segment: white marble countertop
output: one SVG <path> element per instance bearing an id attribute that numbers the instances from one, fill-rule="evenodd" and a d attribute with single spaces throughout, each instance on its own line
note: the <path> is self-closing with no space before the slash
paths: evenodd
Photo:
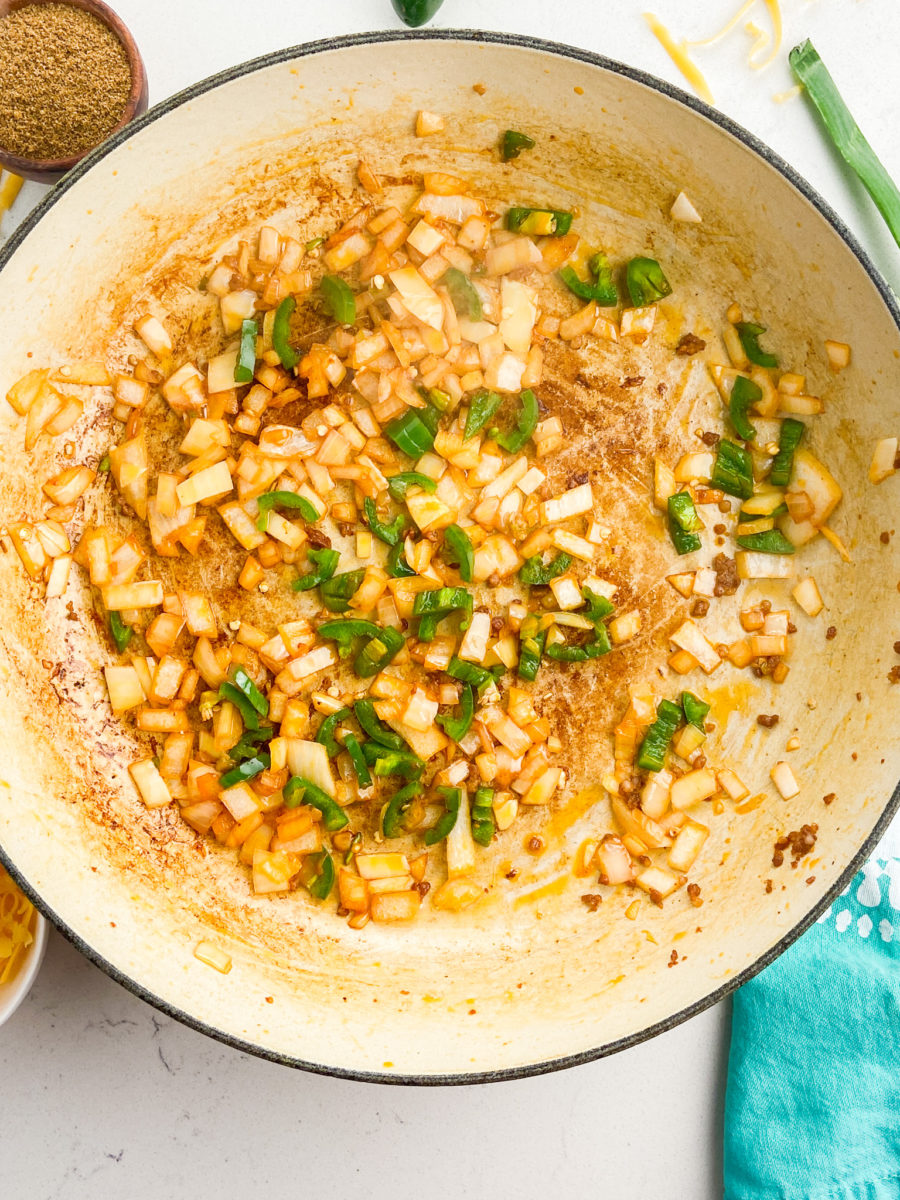
<path id="1" fill-rule="evenodd" d="M 133 1200 L 190 1195 L 198 1200 L 255 1193 L 266 1183 L 282 1194 L 347 1196 L 352 1191 L 379 1199 L 425 1188 L 438 1197 L 536 1196 L 554 1192 L 651 1195 L 670 1200 L 713 1200 L 721 1195 L 721 1115 L 729 1008 L 722 1004 L 662 1037 L 602 1062 L 547 1077 L 481 1087 L 416 1089 L 364 1085 L 301 1074 L 239 1054 L 162 1016 L 108 979 L 53 932 L 42 973 L 26 1002 L 0 1033 L 0 1079 L 7 1099 L 0 1135 L 0 1194 L 12 1200 Z M 725 40 L 696 54 L 720 107 L 775 148 L 817 187 L 857 234 L 895 288 L 900 291 L 900 256 L 866 196 L 825 145 L 802 98 L 776 104 L 772 97 L 790 87 L 785 49 L 807 35 L 813 38 L 888 171 L 900 179 L 896 89 L 881 85 L 900 68 L 900 11 L 895 0 L 783 0 L 786 42 L 776 62 L 762 74 L 747 70 L 748 35 L 740 24 Z M 267 0 L 255 6 L 236 0 L 112 0 L 143 50 L 153 102 L 223 67 L 286 45 L 338 34 L 398 26 L 387 0 Z M 590 0 L 447 0 L 434 25 L 519 32 L 586 47 L 682 84 L 680 76 L 642 20 L 643 3 L 627 0 L 611 6 Z M 735 0 L 712 0 L 688 6 L 676 0 L 654 0 L 655 11 L 676 33 L 699 39 L 712 33 L 735 11 Z M 29 183 L 2 228 L 6 234 L 42 195 L 44 188 Z M 765 6 L 759 0 L 747 17 L 769 29 Z"/>

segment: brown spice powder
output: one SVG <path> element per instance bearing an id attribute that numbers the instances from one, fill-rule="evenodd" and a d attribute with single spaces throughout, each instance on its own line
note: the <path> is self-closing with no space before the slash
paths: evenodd
<path id="1" fill-rule="evenodd" d="M 33 160 L 65 158 L 96 146 L 118 123 L 129 97 L 132 79 L 126 51 L 117 37 L 97 16 L 64 3 L 29 4 L 0 18 L 0 145 L 9 152 Z"/>

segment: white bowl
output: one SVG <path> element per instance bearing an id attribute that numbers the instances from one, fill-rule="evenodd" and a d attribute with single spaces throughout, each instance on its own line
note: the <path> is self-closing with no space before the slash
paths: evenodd
<path id="1" fill-rule="evenodd" d="M 24 959 L 12 980 L 5 984 L 0 984 L 0 1027 L 4 1024 L 15 1012 L 30 990 L 39 972 L 46 949 L 49 927 L 48 921 L 39 913 L 35 912 L 34 940 L 26 952 Z"/>

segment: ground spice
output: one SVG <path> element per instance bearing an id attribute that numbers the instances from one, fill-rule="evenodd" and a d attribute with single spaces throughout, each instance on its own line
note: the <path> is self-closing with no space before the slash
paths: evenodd
<path id="1" fill-rule="evenodd" d="M 12 154 L 35 160 L 66 158 L 98 145 L 120 120 L 130 93 L 132 78 L 126 50 L 116 35 L 95 15 L 65 3 L 28 4 L 0 18 L 0 146 Z"/>

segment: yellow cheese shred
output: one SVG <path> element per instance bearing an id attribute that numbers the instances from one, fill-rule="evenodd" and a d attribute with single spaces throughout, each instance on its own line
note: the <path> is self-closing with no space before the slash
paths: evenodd
<path id="1" fill-rule="evenodd" d="M 34 907 L 17 887 L 3 867 L 0 867 L 0 986 L 11 981 L 26 951 L 33 941 Z"/>
<path id="2" fill-rule="evenodd" d="M 644 16 L 650 28 L 672 60 L 700 97 L 710 104 L 715 103 L 712 93 L 702 73 L 689 56 L 687 41 L 677 42 L 654 14 L 645 12 Z"/>
<path id="3" fill-rule="evenodd" d="M 11 207 L 18 195 L 24 181 L 21 177 L 11 172 L 7 172 L 0 185 L 0 216 Z"/>
<path id="4" fill-rule="evenodd" d="M 732 17 L 718 30 L 708 37 L 696 40 L 676 39 L 654 14 L 647 12 L 643 14 L 651 30 L 677 67 L 699 96 L 710 104 L 714 104 L 714 98 L 703 74 L 691 57 L 691 50 L 713 46 L 730 34 L 751 11 L 760 0 L 744 0 Z M 768 12 L 772 27 L 772 34 L 768 33 L 751 20 L 746 21 L 744 28 L 754 40 L 748 55 L 748 64 L 752 70 L 762 70 L 774 60 L 782 46 L 783 28 L 780 0 L 762 0 Z"/>

